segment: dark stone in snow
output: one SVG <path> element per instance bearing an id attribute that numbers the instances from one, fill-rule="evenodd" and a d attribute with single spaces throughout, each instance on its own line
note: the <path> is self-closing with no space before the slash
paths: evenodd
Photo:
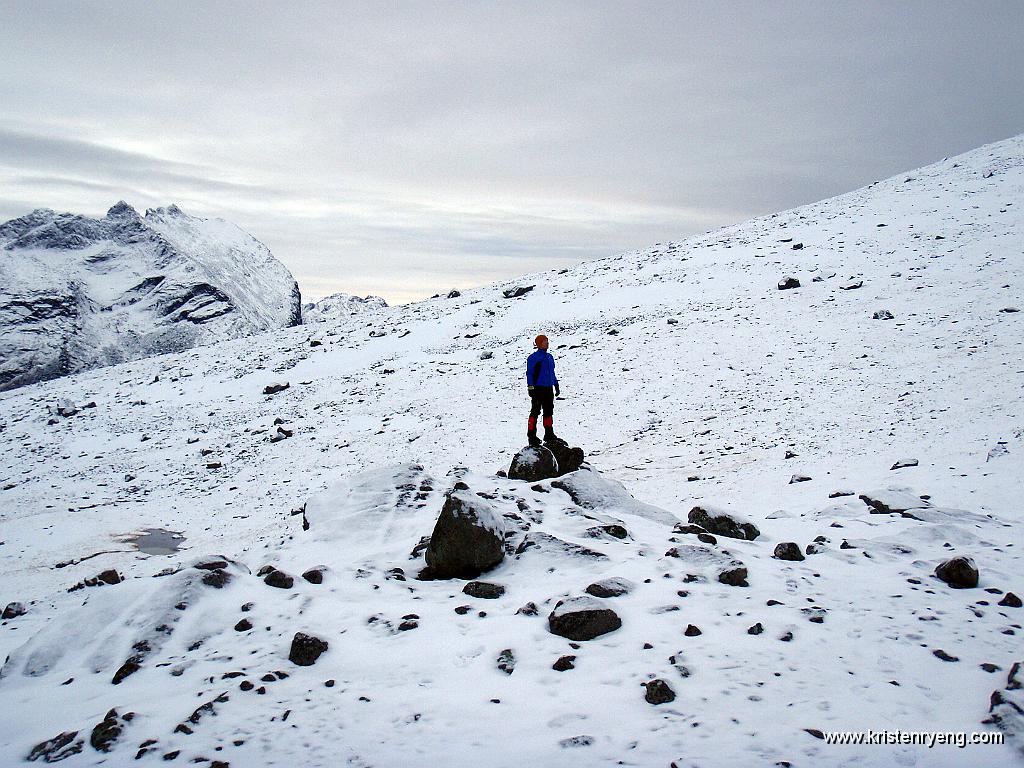
<path id="1" fill-rule="evenodd" d="M 548 618 L 549 632 L 576 641 L 587 641 L 619 629 L 622 625 L 621 620 L 615 612 L 602 604 L 592 597 L 577 597 L 558 602 Z"/>
<path id="2" fill-rule="evenodd" d="M 193 568 L 200 570 L 204 570 L 209 571 L 226 568 L 228 567 L 228 562 L 225 560 L 217 559 L 215 560 L 204 561 L 194 565 Z"/>
<path id="3" fill-rule="evenodd" d="M 306 580 L 307 582 L 318 585 L 323 583 L 323 580 L 325 569 L 324 567 L 315 567 L 306 571 L 302 574 L 302 578 Z"/>
<path id="4" fill-rule="evenodd" d="M 36 761 L 41 760 L 47 763 L 55 763 L 82 752 L 84 745 L 84 740 L 77 738 L 78 731 L 64 732 L 53 738 L 36 745 L 27 756 L 27 761 Z"/>
<path id="5" fill-rule="evenodd" d="M 593 538 L 600 538 L 606 535 L 620 540 L 625 539 L 629 536 L 628 530 L 621 525 L 615 524 L 607 524 L 605 525 L 597 526 L 587 529 L 586 536 Z"/>
<path id="6" fill-rule="evenodd" d="M 617 597 L 629 593 L 632 589 L 634 585 L 626 579 L 614 577 L 609 578 L 590 584 L 585 591 L 592 596 L 600 598 L 606 598 Z"/>
<path id="7" fill-rule="evenodd" d="M 783 542 L 778 544 L 775 548 L 773 555 L 776 559 L 791 561 L 803 561 L 805 558 L 800 549 L 799 545 L 793 542 Z"/>
<path id="8" fill-rule="evenodd" d="M 537 616 L 539 612 L 538 608 L 534 602 L 528 602 L 528 603 L 516 610 L 516 615 Z"/>
<path id="9" fill-rule="evenodd" d="M 264 583 L 272 587 L 283 589 L 291 589 L 294 583 L 294 578 L 290 575 L 277 569 L 273 569 L 264 577 Z"/>
<path id="10" fill-rule="evenodd" d="M 972 558 L 962 556 L 958 556 L 943 562 L 935 570 L 935 575 L 942 581 L 955 588 L 973 588 L 978 586 L 979 578 L 979 572 Z"/>
<path id="11" fill-rule="evenodd" d="M 298 631 L 294 636 L 290 647 L 289 660 L 300 666 L 312 666 L 329 646 L 328 642 L 313 636 Z"/>
<path id="12" fill-rule="evenodd" d="M 263 394 L 268 395 L 272 395 L 290 388 L 290 383 L 286 382 L 284 383 L 273 383 L 266 386 L 263 391 Z"/>
<path id="13" fill-rule="evenodd" d="M 12 619 L 27 614 L 27 609 L 23 603 L 17 602 L 11 602 L 4 608 L 2 615 L 2 619 Z"/>
<path id="14" fill-rule="evenodd" d="M 671 702 L 675 700 L 676 696 L 673 690 L 664 679 L 655 679 L 643 684 L 646 687 L 645 700 L 652 705 L 658 705 Z"/>
<path id="15" fill-rule="evenodd" d="M 919 463 L 917 459 L 903 459 L 895 462 L 890 468 L 890 470 L 895 470 L 908 467 L 913 467 L 918 466 Z"/>
<path id="16" fill-rule="evenodd" d="M 552 669 L 556 671 L 567 671 L 575 668 L 574 663 L 577 657 L 573 655 L 563 655 L 552 665 Z"/>
<path id="17" fill-rule="evenodd" d="M 718 582 L 731 586 L 744 587 L 750 586 L 746 580 L 748 573 L 745 567 L 740 566 L 734 568 L 728 569 L 721 572 L 718 576 Z"/>
<path id="18" fill-rule="evenodd" d="M 499 670 L 509 675 L 513 673 L 516 663 L 516 659 L 512 650 L 510 649 L 504 649 L 499 654 L 496 661 Z"/>
<path id="19" fill-rule="evenodd" d="M 202 583 L 208 586 L 219 589 L 223 587 L 229 583 L 231 579 L 231 575 L 226 570 L 220 569 L 215 569 L 205 574 L 202 579 Z"/>
<path id="20" fill-rule="evenodd" d="M 731 538 L 747 540 L 755 540 L 759 535 L 759 530 L 752 523 L 744 521 L 726 512 L 707 509 L 696 505 L 689 512 L 688 521 L 703 528 L 710 533 Z"/>
<path id="21" fill-rule="evenodd" d="M 839 287 L 843 290 L 853 290 L 861 288 L 863 285 L 863 280 L 856 280 L 858 281 L 853 281 Z"/>
<path id="22" fill-rule="evenodd" d="M 471 581 L 464 586 L 463 593 L 475 598 L 486 599 L 496 599 L 502 596 L 505 592 L 505 587 L 501 585 L 493 583 L 480 581 Z"/>
<path id="23" fill-rule="evenodd" d="M 764 632 L 764 626 L 759 622 L 755 623 L 755 624 L 748 628 L 747 633 L 751 635 L 758 635 Z"/>
<path id="24" fill-rule="evenodd" d="M 503 291 L 503 296 L 506 298 L 518 298 L 525 295 L 534 289 L 535 285 L 520 285 Z"/>
<path id="25" fill-rule="evenodd" d="M 713 536 L 711 534 L 702 532 L 697 534 L 697 538 L 702 542 L 712 545 L 717 545 L 717 539 Z"/>
<path id="26" fill-rule="evenodd" d="M 829 498 L 837 498 L 849 496 L 853 496 L 855 491 L 843 490 L 837 490 L 829 493 Z"/>
<path id="27" fill-rule="evenodd" d="M 874 311 L 872 318 L 876 320 L 890 320 L 894 319 L 894 315 L 888 310 L 883 310 Z"/>
<path id="28" fill-rule="evenodd" d="M 999 601 L 998 605 L 1006 607 L 1021 608 L 1022 604 L 1021 598 L 1011 592 L 1007 592 L 1003 599 Z"/>
<path id="29" fill-rule="evenodd" d="M 443 579 L 450 578 L 472 579 L 500 564 L 504 557 L 504 524 L 502 519 L 486 501 L 467 491 L 452 490 L 448 494 L 445 503 L 435 525 L 425 554 L 427 574 L 421 573 L 421 578 Z"/>
<path id="30" fill-rule="evenodd" d="M 958 662 L 960 658 L 949 654 L 941 649 L 936 649 L 932 651 L 933 655 L 942 660 L 946 662 Z"/>
<path id="31" fill-rule="evenodd" d="M 90 737 L 90 745 L 98 751 L 107 753 L 121 735 L 123 728 L 116 709 L 110 709 L 104 719 L 93 728 Z M 133 718 L 133 713 L 127 713 L 122 720 L 129 721 Z"/>
<path id="32" fill-rule="evenodd" d="M 688 637 L 693 637 L 701 635 L 702 631 L 696 626 L 692 624 L 689 624 L 683 634 Z"/>
<path id="33" fill-rule="evenodd" d="M 556 477 L 560 474 L 558 461 L 552 450 L 545 446 L 528 446 L 521 449 L 514 457 L 508 471 L 508 477 L 512 479 L 533 482 Z"/>
<path id="34" fill-rule="evenodd" d="M 585 459 L 585 455 L 582 449 L 578 447 L 570 447 L 566 441 L 559 438 L 554 440 L 546 441 L 543 446 L 551 451 L 555 457 L 557 466 L 558 475 L 564 475 L 576 471 L 580 469 Z"/>
<path id="35" fill-rule="evenodd" d="M 241 619 L 234 627 L 235 631 L 241 632 L 251 630 L 253 626 L 251 622 L 247 619 Z"/>
<path id="36" fill-rule="evenodd" d="M 778 282 L 778 289 L 783 290 L 792 289 L 801 287 L 799 280 L 794 277 L 790 276 L 783 279 Z"/>
<path id="37" fill-rule="evenodd" d="M 809 481 L 813 479 L 809 476 L 797 473 L 799 474 L 793 474 L 789 480 L 789 484 L 794 484 Z"/>

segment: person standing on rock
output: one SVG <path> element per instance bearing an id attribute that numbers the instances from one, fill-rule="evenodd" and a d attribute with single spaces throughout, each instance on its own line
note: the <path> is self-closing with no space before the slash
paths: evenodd
<path id="1" fill-rule="evenodd" d="M 555 375 L 555 362 L 553 356 L 548 352 L 549 340 L 545 335 L 538 335 L 534 342 L 537 349 L 528 357 L 526 376 L 529 395 L 531 399 L 531 409 L 528 421 L 528 440 L 530 445 L 540 445 L 541 441 L 537 437 L 537 418 L 543 410 L 544 442 L 551 442 L 558 439 L 553 430 L 553 414 L 554 400 L 560 393 L 559 383 Z"/>

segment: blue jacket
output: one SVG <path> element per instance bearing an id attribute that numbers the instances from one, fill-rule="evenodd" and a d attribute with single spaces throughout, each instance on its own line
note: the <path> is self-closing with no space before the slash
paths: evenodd
<path id="1" fill-rule="evenodd" d="M 527 368 L 526 377 L 528 386 L 541 386 L 548 387 L 559 386 L 555 373 L 555 362 L 553 356 L 545 350 L 539 349 L 530 355 L 527 361 Z"/>

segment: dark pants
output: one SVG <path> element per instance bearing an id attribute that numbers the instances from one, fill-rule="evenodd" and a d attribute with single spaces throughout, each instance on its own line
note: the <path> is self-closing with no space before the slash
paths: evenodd
<path id="1" fill-rule="evenodd" d="M 531 409 L 528 424 L 528 432 L 532 433 L 536 431 L 536 426 L 537 418 L 543 410 L 543 424 L 546 430 L 550 430 L 553 425 L 554 388 L 549 386 L 545 387 L 539 386 L 535 386 L 531 395 Z"/>

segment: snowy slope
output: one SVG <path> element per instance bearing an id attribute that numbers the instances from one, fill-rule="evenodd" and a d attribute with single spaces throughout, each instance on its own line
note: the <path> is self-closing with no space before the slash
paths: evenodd
<path id="1" fill-rule="evenodd" d="M 336 321 L 359 314 L 379 310 L 388 306 L 383 298 L 371 295 L 364 297 L 341 293 L 337 293 L 323 298 L 315 302 L 308 302 L 302 306 L 303 323 L 309 323 L 329 321 Z"/>
<path id="2" fill-rule="evenodd" d="M 300 296 L 294 278 L 263 244 L 226 221 L 188 216 L 175 206 L 148 210 L 143 218 L 121 201 L 100 220 L 42 209 L 0 225 L 0 390 L 92 368 L 297 324 L 300 320 Z"/>
<path id="3" fill-rule="evenodd" d="M 17 758 L 58 733 L 76 731 L 85 744 L 67 765 L 117 765 L 222 760 L 234 765 L 523 765 L 753 765 L 1013 765 L 1020 747 L 833 746 L 807 731 L 984 731 L 991 698 L 1020 658 L 1023 609 L 997 605 L 1007 591 L 1024 594 L 1020 500 L 1024 494 L 1024 332 L 1021 317 L 1024 226 L 1024 137 L 1016 137 L 845 195 L 679 242 L 438 299 L 92 371 L 0 395 L 3 602 L 22 601 L 29 611 L 2 626 L 3 754 Z M 509 556 L 484 579 L 505 585 L 505 596 L 490 601 L 464 596 L 461 581 L 416 582 L 423 556 L 411 551 L 431 530 L 447 491 L 458 479 L 488 498 L 510 526 Z M 556 430 L 588 452 L 588 497 L 496 477 L 525 439 L 524 359 L 537 332 L 550 335 L 564 397 L 556 406 Z M 629 579 L 634 590 L 606 601 L 622 618 L 622 629 L 574 647 L 545 628 L 554 603 L 607 576 Z M 698 504 L 737 510 L 759 526 L 759 539 L 708 544 L 669 525 Z M 973 556 L 982 574 L 977 589 L 952 590 L 931 575 L 953 553 Z M 124 537 L 150 527 L 183 533 L 183 551 L 162 557 L 136 553 Z M 108 756 L 89 746 L 89 732 L 111 708 L 136 714 Z M 289 663 L 289 642 L 297 630 L 325 639 L 331 646 L 311 668 Z M 859 495 L 884 498 L 892 487 L 918 505 L 909 516 L 873 513 Z M 192 565 L 215 553 L 232 560 L 229 585 L 212 589 Z M 748 569 L 748 588 L 718 583 L 713 571 L 735 558 Z M 645 702 L 642 682 L 666 679 L 678 698 L 657 707 Z M 799 563 L 772 558 L 775 545 L 788 540 L 820 551 Z M 269 563 L 296 577 L 290 589 L 269 588 L 255 573 Z M 120 584 L 64 591 L 110 567 L 127 577 Z M 60 398 L 97 405 L 69 417 L 51 415 Z M 622 540 L 590 530 L 616 520 L 629 532 Z M 110 680 L 136 654 L 140 669 L 116 685 Z M 517 659 L 511 676 L 496 667 L 505 648 Z M 299 574 L 325 565 L 323 584 L 309 584 Z M 576 655 L 575 670 L 550 669 L 562 655 Z M 546 543 L 516 554 L 527 536 Z M 777 289 L 791 275 L 802 287 Z M 516 612 L 532 601 L 537 617 Z"/>

